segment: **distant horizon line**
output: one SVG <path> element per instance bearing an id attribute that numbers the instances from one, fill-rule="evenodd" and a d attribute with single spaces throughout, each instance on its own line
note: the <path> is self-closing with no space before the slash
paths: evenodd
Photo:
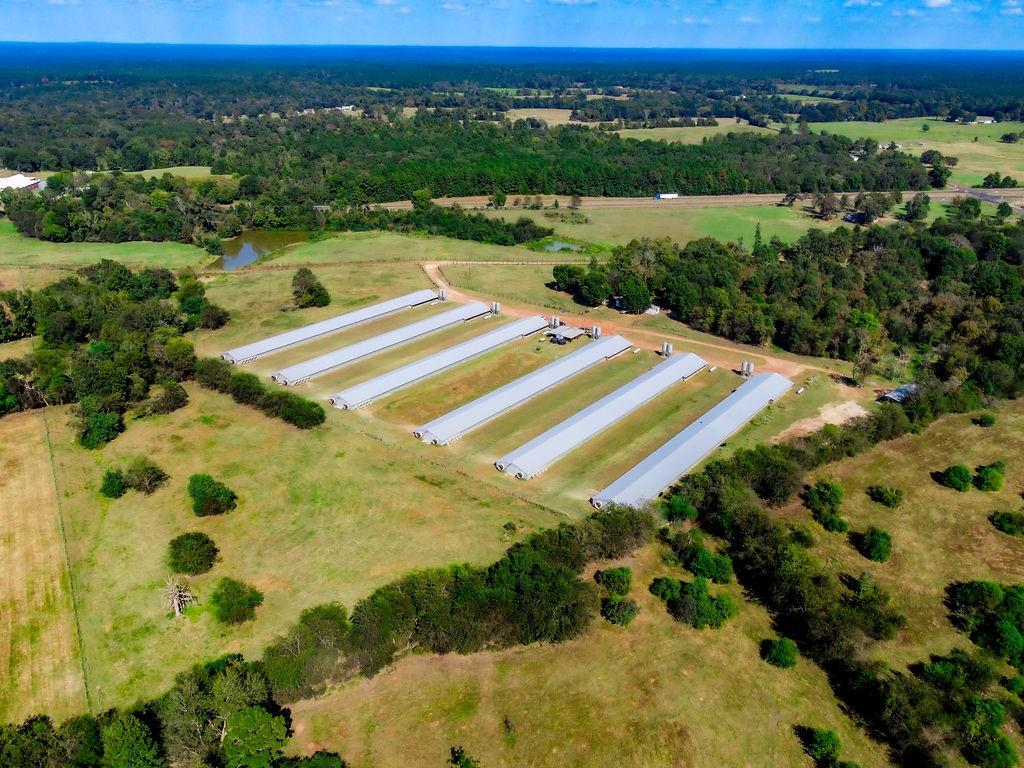
<path id="1" fill-rule="evenodd" d="M 265 48 L 335 48 L 368 49 L 381 48 L 430 49 L 458 48 L 465 49 L 510 50 L 573 50 L 670 51 L 767 52 L 801 52 L 926 53 L 962 52 L 967 53 L 1024 54 L 1024 48 L 981 48 L 959 47 L 954 48 L 898 47 L 865 48 L 855 47 L 813 47 L 805 46 L 783 47 L 759 47 L 683 46 L 679 47 L 651 46 L 581 45 L 530 45 L 450 43 L 267 43 L 181 42 L 143 42 L 80 40 L 69 41 L 53 40 L 0 40 L 0 45 L 100 46 L 246 48 L 250 49 Z"/>

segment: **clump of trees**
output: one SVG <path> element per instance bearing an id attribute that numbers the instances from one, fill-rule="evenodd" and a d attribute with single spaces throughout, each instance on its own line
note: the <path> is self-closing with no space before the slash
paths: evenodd
<path id="1" fill-rule="evenodd" d="M 845 359 L 854 363 L 853 380 L 861 381 L 874 370 L 894 377 L 904 376 L 908 359 L 925 360 L 915 374 L 919 384 L 928 380 L 955 389 L 963 381 L 987 395 L 1012 398 L 1024 390 L 1024 337 L 1018 319 L 1024 312 L 1024 225 L 998 217 L 984 216 L 978 199 L 964 198 L 951 202 L 946 215 L 927 226 L 900 224 L 837 229 L 831 233 L 813 229 L 791 245 L 755 236 L 752 246 L 741 242 L 727 243 L 707 238 L 679 245 L 668 239 L 639 239 L 615 249 L 607 263 L 560 265 L 552 270 L 554 288 L 571 293 L 582 305 L 595 306 L 625 295 L 624 286 L 646 285 L 647 293 L 631 309 L 642 311 L 646 298 L 671 311 L 672 317 L 698 330 L 754 345 L 774 344 L 793 353 Z"/>
<path id="2" fill-rule="evenodd" d="M 194 575 L 202 574 L 211 570 L 217 559 L 219 551 L 212 538 L 201 532 L 188 532 L 172 539 L 168 544 L 167 563 L 173 572 Z"/>
<path id="3" fill-rule="evenodd" d="M 292 278 L 292 290 L 294 303 L 297 308 L 324 307 L 330 305 L 331 297 L 327 290 L 308 267 L 300 267 Z"/>
<path id="4" fill-rule="evenodd" d="M 100 493 L 109 498 L 119 498 L 130 489 L 138 491 L 150 496 L 169 479 L 169 475 L 160 467 L 151 460 L 145 457 L 137 457 L 123 470 L 115 467 L 111 467 L 105 470 L 101 480 Z"/>
<path id="5" fill-rule="evenodd" d="M 187 405 L 189 401 L 188 393 L 180 383 L 171 379 L 164 379 L 159 383 L 160 389 L 160 394 L 141 403 L 135 410 L 135 416 L 142 418 L 154 415 L 161 415 L 170 413 Z"/>
<path id="6" fill-rule="evenodd" d="M 203 358 L 196 362 L 196 380 L 202 386 L 231 396 L 236 402 L 254 407 L 271 417 L 278 418 L 301 429 L 308 429 L 321 424 L 326 420 L 326 414 L 320 404 L 281 389 L 266 387 L 260 379 L 252 374 L 234 370 L 230 364 L 218 358 Z"/>
<path id="7" fill-rule="evenodd" d="M 892 541 L 890 533 L 872 525 L 864 531 L 851 534 L 851 541 L 859 553 L 866 558 L 873 561 L 883 563 L 890 559 L 892 551 Z"/>
<path id="8" fill-rule="evenodd" d="M 191 475 L 188 482 L 188 493 L 192 500 L 193 513 L 199 516 L 221 515 L 237 507 L 237 495 L 225 485 L 204 472 Z"/>
<path id="9" fill-rule="evenodd" d="M 716 553 L 703 544 L 703 538 L 698 529 L 686 532 L 679 532 L 669 540 L 670 547 L 681 565 L 696 576 L 702 577 L 718 584 L 727 584 L 733 580 L 733 565 L 729 555 Z"/>
<path id="10" fill-rule="evenodd" d="M 657 577 L 650 586 L 650 592 L 663 601 L 672 617 L 678 621 L 689 624 L 697 629 L 719 628 L 737 613 L 738 607 L 728 594 L 710 595 L 707 579 L 699 576 L 691 582 L 665 577 Z"/>
<path id="11" fill-rule="evenodd" d="M 848 522 L 838 514 L 844 497 L 844 491 L 841 485 L 833 481 L 819 479 L 803 493 L 803 501 L 805 505 L 811 512 L 814 519 L 828 531 L 842 533 L 848 531 Z"/>
<path id="12" fill-rule="evenodd" d="M 886 507 L 892 508 L 896 508 L 902 505 L 904 495 L 902 489 L 893 486 L 877 485 L 872 485 L 867 488 L 867 496 L 874 502 Z"/>
<path id="13" fill-rule="evenodd" d="M 791 639 L 783 637 L 762 640 L 760 651 L 762 659 L 773 666 L 783 669 L 788 669 L 795 666 L 798 656 L 798 649 L 796 645 Z"/>
<path id="14" fill-rule="evenodd" d="M 0 291 L 0 342 L 35 336 L 40 337 L 32 354 L 20 360 L 0 362 L 0 414 L 52 404 L 77 403 L 77 439 L 82 446 L 94 449 L 114 439 L 125 427 L 124 415 L 134 406 L 140 406 L 140 413 L 163 412 L 181 405 L 183 390 L 175 384 L 193 377 L 195 360 L 192 344 L 181 334 L 197 326 L 188 308 L 169 300 L 180 287 L 172 274 L 166 269 L 145 269 L 135 272 L 116 262 L 103 260 L 38 290 Z M 162 394 L 148 401 L 152 385 L 162 381 Z"/>
<path id="15" fill-rule="evenodd" d="M 238 624 L 254 619 L 256 610 L 263 602 L 264 596 L 258 589 L 242 581 L 229 577 L 224 577 L 218 583 L 210 598 L 210 602 L 215 618 L 222 623 L 233 624 Z"/>
<path id="16" fill-rule="evenodd" d="M 627 598 L 632 586 L 632 570 L 627 567 L 619 567 L 611 569 L 596 571 L 594 578 L 595 582 L 603 588 L 606 594 L 601 597 L 600 614 L 608 621 L 619 626 L 628 626 L 639 612 L 639 607 L 636 601 Z"/>

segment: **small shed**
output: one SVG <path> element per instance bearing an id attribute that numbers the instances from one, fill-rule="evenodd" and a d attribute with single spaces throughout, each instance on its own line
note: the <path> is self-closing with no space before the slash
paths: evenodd
<path id="1" fill-rule="evenodd" d="M 578 338 L 586 333 L 583 329 L 576 327 L 562 326 L 552 332 L 552 337 L 555 343 L 560 344 L 565 344 Z"/>
<path id="2" fill-rule="evenodd" d="M 890 402 L 899 404 L 903 404 L 913 397 L 918 391 L 918 385 L 911 383 L 900 386 L 881 395 L 878 399 L 879 402 Z"/>

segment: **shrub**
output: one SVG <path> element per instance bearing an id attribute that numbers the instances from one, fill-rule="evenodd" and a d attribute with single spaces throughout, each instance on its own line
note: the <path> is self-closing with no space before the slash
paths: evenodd
<path id="1" fill-rule="evenodd" d="M 104 496 L 112 499 L 122 497 L 127 490 L 127 486 L 123 472 L 115 468 L 108 468 L 103 475 L 100 488 L 100 493 Z"/>
<path id="2" fill-rule="evenodd" d="M 776 667 L 785 669 L 792 668 L 796 664 L 798 652 L 797 647 L 794 641 L 786 637 L 764 640 L 761 645 L 761 656 L 764 661 Z"/>
<path id="3" fill-rule="evenodd" d="M 891 535 L 886 531 L 873 526 L 862 533 L 855 534 L 851 537 L 854 545 L 860 554 L 869 559 L 878 562 L 885 562 L 891 557 Z"/>
<path id="4" fill-rule="evenodd" d="M 837 514 L 831 513 L 814 513 L 814 519 L 827 531 L 835 533 L 846 533 L 849 528 L 848 522 L 843 518 Z"/>
<path id="5" fill-rule="evenodd" d="M 259 403 L 259 407 L 266 415 L 276 417 L 301 429 L 308 429 L 323 423 L 327 417 L 323 408 L 319 403 L 282 390 L 273 390 L 265 393 Z"/>
<path id="6" fill-rule="evenodd" d="M 682 496 L 678 494 L 672 494 L 663 505 L 663 509 L 665 517 L 669 522 L 673 522 L 696 519 L 697 515 L 697 510 L 691 503 Z"/>
<path id="7" fill-rule="evenodd" d="M 884 506 L 891 508 L 897 508 L 903 503 L 903 491 L 897 487 L 877 485 L 872 485 L 867 490 L 868 497 L 873 501 Z"/>
<path id="8" fill-rule="evenodd" d="M 172 380 L 166 380 L 160 384 L 162 390 L 161 394 L 151 399 L 138 408 L 138 416 L 158 415 L 170 413 L 188 404 L 189 398 L 186 390 L 179 382 Z"/>
<path id="9" fill-rule="evenodd" d="M 217 558 L 218 550 L 214 542 L 207 534 L 200 532 L 189 532 L 176 537 L 169 542 L 167 561 L 173 572 L 193 575 L 197 575 L 208 572 L 213 566 Z"/>
<path id="10" fill-rule="evenodd" d="M 681 592 L 682 582 L 677 579 L 666 577 L 656 577 L 649 586 L 650 593 L 664 602 L 679 598 Z"/>
<path id="11" fill-rule="evenodd" d="M 1024 675 L 1019 674 L 1011 678 L 1005 679 L 1003 682 L 1004 687 L 1011 693 L 1018 696 L 1024 695 Z"/>
<path id="12" fill-rule="evenodd" d="M 300 267 L 293 277 L 292 288 L 295 305 L 300 308 L 317 307 L 324 307 L 329 305 L 331 300 L 329 293 L 308 267 Z"/>
<path id="13" fill-rule="evenodd" d="M 333 603 L 313 607 L 302 612 L 297 623 L 286 635 L 275 640 L 264 652 L 262 663 L 273 692 L 274 699 L 285 704 L 319 693 L 328 680 L 341 653 L 349 631 L 348 614 L 343 606 Z"/>
<path id="14" fill-rule="evenodd" d="M 838 736 L 834 731 L 822 729 L 810 729 L 805 739 L 805 749 L 808 755 L 820 766 L 826 766 L 835 765 L 838 761 L 841 748 L 841 742 Z"/>
<path id="15" fill-rule="evenodd" d="M 988 428 L 994 426 L 996 423 L 996 417 L 990 413 L 981 413 L 974 421 L 975 425 L 984 428 Z"/>
<path id="16" fill-rule="evenodd" d="M 156 491 L 169 477 L 165 471 L 146 457 L 138 457 L 130 463 L 124 473 L 125 482 L 128 487 L 148 495 Z"/>
<path id="17" fill-rule="evenodd" d="M 806 548 L 811 548 L 815 543 L 815 539 L 810 529 L 807 525 L 800 523 L 795 524 L 791 524 L 789 528 L 790 532 L 790 539 L 795 543 Z"/>
<path id="18" fill-rule="evenodd" d="M 731 559 L 726 554 L 717 554 L 704 546 L 699 531 L 692 531 L 679 534 L 671 541 L 672 549 L 683 566 L 695 575 L 711 580 L 719 584 L 729 583 L 733 576 L 733 568 Z"/>
<path id="19" fill-rule="evenodd" d="M 727 620 L 735 615 L 737 611 L 735 604 L 728 595 L 713 596 L 709 594 L 707 580 L 698 576 L 692 583 L 681 582 L 679 597 L 668 601 L 667 606 L 670 613 L 677 621 L 685 622 L 697 629 L 712 628 L 720 628 Z"/>
<path id="20" fill-rule="evenodd" d="M 265 389 L 260 379 L 255 374 L 239 371 L 232 371 L 229 377 L 227 391 L 236 402 L 247 405 L 258 406 L 264 395 Z"/>
<path id="21" fill-rule="evenodd" d="M 205 329 L 217 329 L 224 326 L 230 320 L 230 313 L 219 305 L 208 303 L 204 305 L 199 314 L 199 324 Z"/>
<path id="22" fill-rule="evenodd" d="M 188 485 L 188 493 L 192 500 L 194 513 L 198 516 L 206 516 L 222 514 L 235 508 L 238 496 L 226 486 L 209 475 L 204 473 L 191 475 Z"/>
<path id="23" fill-rule="evenodd" d="M 639 610 L 637 602 L 633 600 L 610 597 L 604 597 L 601 602 L 600 613 L 606 620 L 613 624 L 620 626 L 628 626 L 638 613 Z"/>
<path id="24" fill-rule="evenodd" d="M 614 597 L 622 597 L 628 594 L 631 588 L 632 573 L 630 568 L 626 567 L 618 567 L 613 569 L 603 570 L 598 570 L 594 576 L 595 581 L 607 590 L 610 595 Z"/>
<path id="25" fill-rule="evenodd" d="M 805 491 L 803 499 L 806 506 L 814 513 L 828 513 L 837 514 L 841 506 L 844 496 L 843 487 L 834 481 L 818 480 L 812 487 Z"/>
<path id="26" fill-rule="evenodd" d="M 253 619 L 255 615 L 255 610 L 263 601 L 263 594 L 255 588 L 241 581 L 226 576 L 219 582 L 210 599 L 216 619 L 222 623 L 237 624 Z"/>
<path id="27" fill-rule="evenodd" d="M 1024 513 L 1005 511 L 999 511 L 989 515 L 989 520 L 995 528 L 1004 533 L 1009 535 L 1020 536 L 1024 536 Z"/>
<path id="28" fill-rule="evenodd" d="M 195 376 L 200 385 L 206 388 L 223 393 L 228 393 L 230 378 L 233 371 L 230 363 L 218 358 L 201 358 L 196 362 L 195 371 Z"/>
<path id="29" fill-rule="evenodd" d="M 98 448 L 116 438 L 124 429 L 124 423 L 121 414 L 116 411 L 105 408 L 98 398 L 94 396 L 87 396 L 82 398 L 78 408 L 78 421 L 77 438 L 80 445 L 85 448 L 92 449 Z"/>
<path id="30" fill-rule="evenodd" d="M 973 483 L 975 487 L 982 491 L 989 492 L 997 492 L 1002 488 L 1005 478 L 1005 463 L 1000 460 L 992 464 L 979 466 L 973 479 Z"/>
<path id="31" fill-rule="evenodd" d="M 969 468 L 963 464 L 956 464 L 940 472 L 937 479 L 940 484 L 946 487 L 962 492 L 966 492 L 970 489 L 972 482 L 972 476 Z"/>

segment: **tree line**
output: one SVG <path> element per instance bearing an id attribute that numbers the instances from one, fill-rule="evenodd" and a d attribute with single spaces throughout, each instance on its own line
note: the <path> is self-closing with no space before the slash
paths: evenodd
<path id="1" fill-rule="evenodd" d="M 833 357 L 853 361 L 857 380 L 876 370 L 888 375 L 969 384 L 990 396 L 1014 397 L 1024 389 L 1024 225 L 980 215 L 980 205 L 972 198 L 928 227 L 903 224 L 825 231 L 813 229 L 792 244 L 756 237 L 749 250 L 742 242 L 726 243 L 706 238 L 680 246 L 667 239 L 642 239 L 618 248 L 606 264 L 564 265 L 553 269 L 554 287 L 570 292 L 583 304 L 613 303 L 628 312 L 643 312 L 653 301 L 670 310 L 675 318 L 699 330 L 754 345 L 773 344 L 797 354 Z"/>

